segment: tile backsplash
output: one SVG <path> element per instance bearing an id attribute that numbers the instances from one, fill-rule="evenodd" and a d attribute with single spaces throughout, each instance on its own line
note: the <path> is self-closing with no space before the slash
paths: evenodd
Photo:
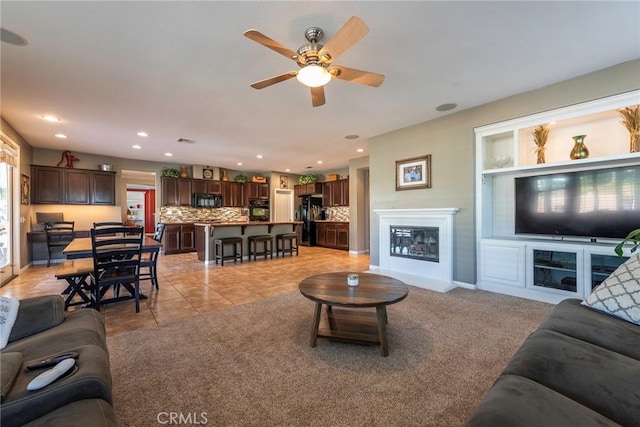
<path id="1" fill-rule="evenodd" d="M 349 206 L 340 206 L 338 207 L 327 207 L 326 210 L 328 220 L 337 221 L 350 221 L 349 210 Z"/>
<path id="2" fill-rule="evenodd" d="M 204 221 L 208 220 L 212 221 L 233 222 L 241 220 L 242 208 L 233 208 L 229 207 L 221 208 L 198 208 L 184 207 L 162 206 L 160 209 L 159 222 L 191 222 Z"/>

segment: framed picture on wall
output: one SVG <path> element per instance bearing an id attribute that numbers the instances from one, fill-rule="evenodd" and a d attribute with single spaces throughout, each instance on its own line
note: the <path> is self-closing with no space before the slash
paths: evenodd
<path id="1" fill-rule="evenodd" d="M 280 175 L 280 188 L 285 189 L 289 188 L 288 187 L 288 176 Z"/>
<path id="2" fill-rule="evenodd" d="M 396 161 L 396 190 L 403 190 L 423 188 L 431 188 L 431 155 L 426 155 L 418 157 Z"/>
<path id="3" fill-rule="evenodd" d="M 27 205 L 29 204 L 30 190 L 30 177 L 26 175 L 22 174 L 21 179 L 21 204 Z"/>

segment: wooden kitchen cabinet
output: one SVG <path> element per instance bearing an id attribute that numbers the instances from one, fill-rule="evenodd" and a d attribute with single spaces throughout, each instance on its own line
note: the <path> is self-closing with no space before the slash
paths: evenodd
<path id="1" fill-rule="evenodd" d="M 66 197 L 65 204 L 90 204 L 90 175 L 88 170 L 70 170 L 65 171 L 64 190 Z"/>
<path id="2" fill-rule="evenodd" d="M 335 226 L 335 224 L 327 224 L 326 230 L 325 233 L 325 246 L 331 248 L 335 248 L 337 245 L 337 232 Z"/>
<path id="3" fill-rule="evenodd" d="M 165 224 L 165 230 L 163 240 L 163 251 L 166 255 L 178 253 L 193 252 L 196 250 L 195 243 L 195 225 L 192 223 L 185 223 L 181 224 Z"/>
<path id="4" fill-rule="evenodd" d="M 31 170 L 32 183 L 31 194 L 31 203 L 36 204 L 71 204 L 94 205 L 115 205 L 115 172 L 68 168 L 62 168 L 32 165 Z"/>
<path id="5" fill-rule="evenodd" d="M 194 194 L 222 194 L 222 182 L 218 181 L 198 179 L 192 179 L 192 185 L 191 192 Z"/>
<path id="6" fill-rule="evenodd" d="M 115 205 L 115 173 L 103 171 L 92 171 L 90 175 L 91 201 L 90 203 L 94 205 Z"/>
<path id="7" fill-rule="evenodd" d="M 322 194 L 323 190 L 322 183 L 315 182 L 313 183 L 297 185 L 294 185 L 294 195 L 296 196 L 313 195 Z"/>
<path id="8" fill-rule="evenodd" d="M 322 247 L 326 246 L 326 223 L 316 222 L 316 242 L 317 246 L 322 246 Z"/>
<path id="9" fill-rule="evenodd" d="M 222 186 L 223 206 L 228 207 L 242 207 L 244 202 L 243 195 L 243 184 L 239 182 L 223 181 Z"/>
<path id="10" fill-rule="evenodd" d="M 345 250 L 349 250 L 349 223 L 337 223 L 336 226 L 336 248 Z"/>
<path id="11" fill-rule="evenodd" d="M 323 202 L 324 206 L 349 206 L 349 179 L 342 179 L 344 180 L 331 181 L 323 183 Z"/>
<path id="12" fill-rule="evenodd" d="M 329 222 L 316 222 L 316 242 L 317 246 L 337 249 L 348 250 L 349 248 L 349 223 Z"/>
<path id="13" fill-rule="evenodd" d="M 162 177 L 161 181 L 162 189 L 162 206 L 191 206 L 191 179 L 179 179 L 167 177 Z"/>
<path id="14" fill-rule="evenodd" d="M 38 166 L 31 166 L 31 204 L 64 204 L 64 188 L 63 186 L 65 170 L 61 168 Z"/>
<path id="15" fill-rule="evenodd" d="M 269 200 L 269 184 L 248 182 L 243 184 L 244 202 L 245 206 L 248 206 L 250 200 Z"/>

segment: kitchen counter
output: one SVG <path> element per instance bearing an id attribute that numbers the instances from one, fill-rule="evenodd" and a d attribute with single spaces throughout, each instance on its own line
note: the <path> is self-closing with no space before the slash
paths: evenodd
<path id="1" fill-rule="evenodd" d="M 199 260 L 206 263 L 214 261 L 214 245 L 213 240 L 217 238 L 232 237 L 238 237 L 255 235 L 270 234 L 274 236 L 281 233 L 289 233 L 294 232 L 299 234 L 302 221 L 272 222 L 257 221 L 243 222 L 226 222 L 202 221 L 194 223 L 196 228 L 196 249 Z M 243 253 L 246 258 L 248 255 L 248 244 L 247 239 L 243 239 Z M 238 233 L 238 226 L 240 229 Z"/>
<path id="2" fill-rule="evenodd" d="M 243 221 L 227 222 L 206 221 L 194 222 L 194 225 L 202 227 L 209 227 L 212 234 L 215 228 L 224 227 L 241 227 L 241 234 L 244 235 L 247 227 L 265 226 L 269 229 L 267 234 L 271 234 L 271 231 L 274 226 L 283 225 L 292 225 L 292 232 L 296 232 L 296 226 L 302 225 L 301 221 L 273 222 L 257 221 L 249 221 L 247 222 Z"/>

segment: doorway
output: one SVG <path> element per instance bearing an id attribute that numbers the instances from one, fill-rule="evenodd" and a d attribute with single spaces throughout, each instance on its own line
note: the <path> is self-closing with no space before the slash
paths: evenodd
<path id="1" fill-rule="evenodd" d="M 16 273 L 16 255 L 19 249 L 18 236 L 19 222 L 15 220 L 19 217 L 20 197 L 24 199 L 24 203 L 28 204 L 29 190 L 28 178 L 25 174 L 26 193 L 16 190 L 19 181 L 16 175 L 18 174 L 17 166 L 19 162 L 19 147 L 9 139 L 7 135 L 2 132 L 0 144 L 0 287 L 15 277 Z"/>
<path id="2" fill-rule="evenodd" d="M 288 222 L 293 221 L 294 215 L 294 197 L 293 190 L 287 189 L 276 189 L 275 192 L 274 206 L 272 210 L 274 212 L 273 217 L 273 222 Z"/>
<path id="3" fill-rule="evenodd" d="M 146 234 L 150 234 L 154 233 L 156 225 L 156 201 L 155 172 L 127 170 L 122 169 L 122 176 L 123 191 L 122 196 L 123 216 L 127 225 L 139 226 L 143 226 Z"/>

